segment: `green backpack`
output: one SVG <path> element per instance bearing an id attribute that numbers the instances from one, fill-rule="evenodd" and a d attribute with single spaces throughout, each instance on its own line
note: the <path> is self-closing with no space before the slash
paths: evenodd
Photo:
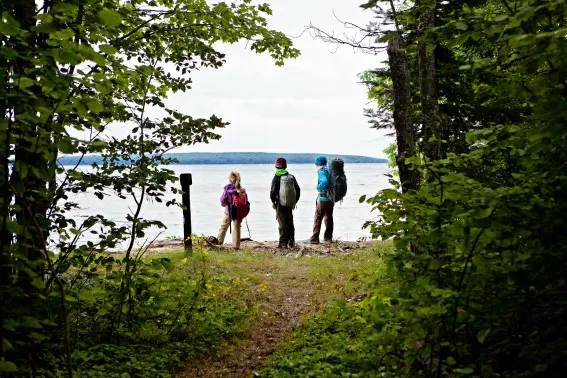
<path id="1" fill-rule="evenodd" d="M 294 176 L 288 174 L 280 177 L 279 203 L 283 207 L 292 207 L 292 208 L 296 205 L 297 199 L 295 187 L 295 180 Z"/>

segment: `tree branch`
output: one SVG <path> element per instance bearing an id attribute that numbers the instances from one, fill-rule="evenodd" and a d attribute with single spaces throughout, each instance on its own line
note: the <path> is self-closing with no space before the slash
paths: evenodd
<path id="1" fill-rule="evenodd" d="M 319 28 L 310 23 L 299 36 L 308 30 L 313 32 L 312 36 L 320 39 L 325 42 L 340 45 L 344 45 L 352 47 L 355 51 L 358 50 L 368 54 L 372 54 L 375 55 L 386 50 L 386 46 L 377 45 L 377 39 L 386 34 L 377 28 L 375 29 L 369 26 L 363 27 L 350 22 L 341 20 L 333 11 L 334 18 L 347 29 L 355 29 L 355 35 L 350 36 L 345 33 L 340 37 L 335 36 L 334 32 L 330 33 Z"/>

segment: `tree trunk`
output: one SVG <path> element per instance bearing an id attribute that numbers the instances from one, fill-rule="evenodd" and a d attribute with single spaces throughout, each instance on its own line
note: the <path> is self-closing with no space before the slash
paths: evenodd
<path id="1" fill-rule="evenodd" d="M 13 104 L 14 114 L 13 125 L 14 135 L 13 140 L 15 147 L 13 171 L 10 179 L 11 185 L 14 189 L 14 199 L 16 207 L 15 215 L 18 224 L 24 231 L 16 236 L 17 250 L 25 256 L 35 271 L 39 274 L 43 274 L 43 253 L 48 234 L 46 219 L 48 204 L 46 200 L 46 182 L 44 173 L 49 169 L 46 157 L 46 149 L 52 149 L 49 131 L 29 121 L 29 114 L 34 112 L 36 100 L 32 96 L 24 95 Z M 14 67 L 14 74 L 18 76 L 25 76 L 35 80 L 34 67 L 32 61 L 26 58 L 38 47 L 34 33 L 30 33 L 27 47 L 23 46 L 17 46 L 24 58 L 20 59 Z M 15 3 L 14 12 L 15 19 L 19 22 L 22 29 L 29 30 L 35 25 L 36 4 L 34 0 L 20 0 Z M 35 84 L 29 89 L 40 94 L 42 89 Z"/>
<path id="2" fill-rule="evenodd" d="M 445 123 L 440 114 L 438 99 L 436 76 L 436 68 L 435 45 L 426 39 L 428 31 L 435 27 L 435 7 L 431 8 L 426 4 L 420 14 L 418 29 L 420 32 L 420 36 L 418 44 L 418 54 L 419 76 L 421 94 L 422 120 L 423 125 L 422 134 L 422 148 L 426 158 L 430 161 L 442 159 L 446 156 L 446 143 L 440 142 L 446 138 Z M 435 139 L 430 142 L 431 137 Z"/>
<path id="3" fill-rule="evenodd" d="M 416 156 L 416 133 L 413 125 L 411 100 L 409 66 L 407 56 L 403 47 L 403 43 L 399 37 L 397 37 L 388 41 L 387 51 L 389 59 L 390 70 L 394 91 L 394 111 L 393 115 L 396 134 L 398 152 L 396 157 L 401 183 L 402 191 L 415 190 L 419 187 L 420 177 L 419 173 L 411 168 L 406 162 L 407 158 Z"/>
<path id="4" fill-rule="evenodd" d="M 4 272 L 6 262 L 5 257 L 7 259 L 13 235 L 7 228 L 7 223 L 10 218 L 10 203 L 12 199 L 12 192 L 9 185 L 10 167 L 10 163 L 11 125 L 7 115 L 7 107 L 3 98 L 0 102 L 0 123 L 7 128 L 0 130 L 0 158 L 1 162 L 0 183 L 0 252 L 0 284 L 4 283 L 3 277 L 5 277 Z M 0 69 L 7 69 L 5 62 L 0 62 Z"/>

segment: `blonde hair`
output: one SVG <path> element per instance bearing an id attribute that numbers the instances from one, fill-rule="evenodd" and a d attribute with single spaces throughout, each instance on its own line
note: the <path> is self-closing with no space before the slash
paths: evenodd
<path id="1" fill-rule="evenodd" d="M 231 183 L 234 184 L 236 189 L 238 193 L 240 193 L 242 188 L 241 185 L 241 177 L 239 173 L 235 171 L 231 171 L 228 178 Z"/>

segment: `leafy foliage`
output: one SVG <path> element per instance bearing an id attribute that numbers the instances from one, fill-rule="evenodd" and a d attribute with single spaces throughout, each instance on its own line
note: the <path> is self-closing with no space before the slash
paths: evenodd
<path id="1" fill-rule="evenodd" d="M 81 376 L 98 377 L 131 375 L 143 377 L 172 376 L 184 360 L 214 350 L 223 338 L 228 338 L 242 331 L 244 321 L 251 312 L 245 301 L 247 287 L 240 282 L 227 278 L 208 274 L 203 249 L 203 239 L 194 238 L 195 251 L 190 257 L 180 253 L 167 257 L 150 257 L 136 256 L 135 268 L 131 274 L 127 300 L 123 303 L 120 286 L 124 278 L 123 266 L 125 261 L 112 255 L 98 255 L 84 269 L 68 272 L 65 276 L 66 280 L 75 282 L 68 292 L 67 299 L 69 305 L 68 318 L 73 349 L 71 360 L 75 372 Z M 65 365 L 63 348 L 58 341 L 62 336 L 61 331 L 52 326 L 50 337 L 44 341 L 44 345 L 52 347 L 42 355 L 41 375 L 56 376 Z M 117 306 L 123 306 L 124 321 L 117 321 Z"/>
<path id="2" fill-rule="evenodd" d="M 217 48 L 220 44 L 247 40 L 252 51 L 271 54 L 277 66 L 300 53 L 282 33 L 269 29 L 265 16 L 272 14 L 268 4 L 252 5 L 249 0 L 212 4 L 202 1 L 139 0 L 127 1 L 64 0 L 44 2 L 39 8 L 34 0 L 0 2 L 0 159 L 2 167 L 0 186 L 0 371 L 25 375 L 32 371 L 49 375 L 65 355 L 65 374 L 71 376 L 75 368 L 85 369 L 104 360 L 113 361 L 113 346 L 121 346 L 116 358 L 130 358 L 133 347 L 121 347 L 137 339 L 142 345 L 178 341 L 183 343 L 197 331 L 176 326 L 179 319 L 199 318 L 206 323 L 194 294 L 200 292 L 196 276 L 191 276 L 185 285 L 172 284 L 140 260 L 146 246 L 136 251 L 136 241 L 144 239 L 148 227 L 164 227 L 160 221 L 142 218 L 141 209 L 146 200 L 162 202 L 163 192 L 178 179 L 166 166 L 176 160 L 163 154 L 175 148 L 218 139 L 217 129 L 229 124 L 216 116 L 199 120 L 165 105 L 168 94 L 188 90 L 191 86 L 190 73 L 200 68 L 221 68 L 226 58 Z M 110 220 L 99 214 L 90 214 L 82 219 L 71 214 L 77 208 L 76 195 L 92 193 L 102 200 L 110 194 L 132 202 L 132 212 L 120 220 Z M 92 163 L 89 170 L 63 167 L 58 160 L 61 154 L 85 155 L 100 154 L 103 160 Z M 109 248 L 124 247 L 125 255 L 121 260 L 104 254 Z M 138 376 L 142 369 L 153 377 L 158 373 L 133 363 L 131 373 Z M 164 260 L 158 262 L 167 270 L 175 266 Z M 203 335 L 207 345 L 214 335 Z M 174 199 L 164 205 L 178 205 Z M 181 352 L 170 355 L 177 360 Z M 162 368 L 170 362 L 164 357 Z"/>
<path id="3" fill-rule="evenodd" d="M 396 15 L 389 13 L 390 20 L 396 17 L 416 74 L 416 44 L 421 37 L 435 42 L 440 107 L 448 117 L 447 157 L 430 161 L 421 155 L 408 160 L 423 176 L 419 189 L 400 193 L 398 181 L 391 179 L 393 187 L 361 200 L 369 203 L 382 219 L 367 224 L 375 238 L 394 239 L 394 251 L 382 255 L 387 282 L 383 282 L 361 304 L 338 304 L 308 322 L 277 355 L 262 376 L 322 375 L 367 376 L 504 376 L 509 377 L 560 376 L 565 370 L 567 347 L 564 317 L 567 306 L 567 245 L 565 237 L 567 166 L 565 123 L 567 119 L 566 25 L 567 8 L 564 1 L 417 2 L 400 6 Z M 437 27 L 420 36 L 418 14 L 435 3 Z M 388 105 L 388 77 L 367 74 L 368 82 L 381 78 L 371 96 L 378 96 L 379 106 Z M 421 127 L 419 107 L 413 106 L 417 129 Z M 435 140 L 419 140 L 421 151 Z M 380 2 L 372 1 L 365 7 L 378 7 Z"/>

